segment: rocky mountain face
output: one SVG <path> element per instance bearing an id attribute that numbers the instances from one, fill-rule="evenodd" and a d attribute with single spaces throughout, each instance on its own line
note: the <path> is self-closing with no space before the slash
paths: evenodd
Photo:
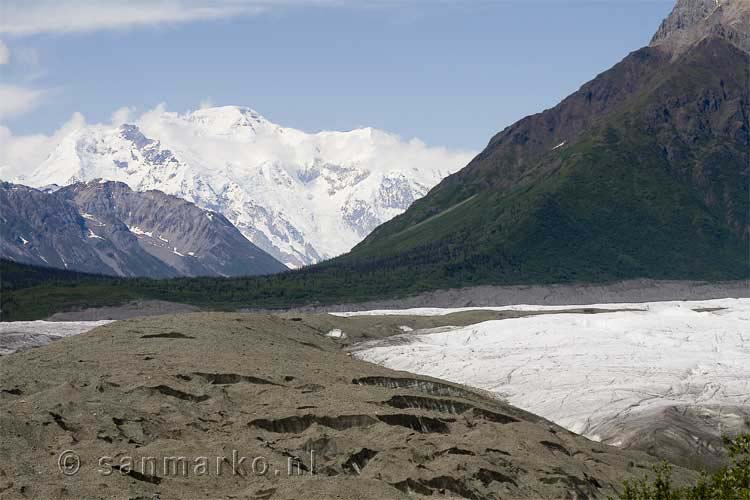
<path id="1" fill-rule="evenodd" d="M 671 14 L 662 24 L 652 40 L 651 45 L 666 48 L 675 54 L 679 55 L 704 38 L 715 36 L 728 40 L 746 52 L 750 52 L 750 0 L 679 0 Z"/>
<path id="2" fill-rule="evenodd" d="M 710 17 L 711 23 L 695 22 L 694 11 L 682 7 L 705 3 L 681 2 L 652 45 L 636 51 L 550 110 L 525 118 L 493 137 L 486 149 L 458 173 L 448 177 L 402 215 L 378 228 L 348 255 L 334 262 L 354 270 L 380 269 L 385 281 L 412 289 L 491 283 L 512 283 L 616 280 L 640 277 L 671 279 L 734 279 L 748 276 L 747 253 L 749 216 L 750 92 L 748 85 L 748 56 L 742 37 L 735 36 L 736 21 L 746 19 L 748 2 L 721 2 Z M 695 35 L 695 44 L 681 44 L 678 52 L 671 44 L 684 31 Z"/>
<path id="3" fill-rule="evenodd" d="M 426 147 L 417 141 L 405 142 L 390 134 L 372 129 L 311 134 L 276 125 L 248 108 L 224 107 L 204 109 L 183 115 L 158 110 L 145 114 L 136 124 L 84 126 L 64 138 L 46 161 L 30 174 L 17 177 L 15 182 L 40 187 L 52 183 L 63 185 L 100 178 L 124 182 L 137 191 L 159 190 L 223 214 L 253 243 L 290 267 L 299 267 L 341 254 L 363 239 L 372 229 L 406 209 L 440 180 L 466 163 L 469 156 Z"/>
<path id="4" fill-rule="evenodd" d="M 47 191 L 6 183 L 0 184 L 0 256 L 15 261 L 88 272 L 124 276 L 166 277 L 183 276 L 226 276 L 266 274 L 286 270 L 283 265 L 253 245 L 221 214 L 204 210 L 191 203 L 157 191 L 135 192 L 123 183 L 99 181 L 73 184 L 56 191 Z"/>

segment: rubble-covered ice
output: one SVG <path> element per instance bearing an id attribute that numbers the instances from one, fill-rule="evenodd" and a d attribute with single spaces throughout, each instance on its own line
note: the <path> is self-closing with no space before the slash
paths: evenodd
<path id="1" fill-rule="evenodd" d="M 0 355 L 5 355 L 34 347 L 38 347 L 62 338 L 86 332 L 94 328 L 112 322 L 109 321 L 52 322 L 48 321 L 20 321 L 18 322 L 0 322 Z"/>

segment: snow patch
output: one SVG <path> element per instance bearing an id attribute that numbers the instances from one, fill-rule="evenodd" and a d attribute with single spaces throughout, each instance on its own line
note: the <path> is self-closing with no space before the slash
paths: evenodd
<path id="1" fill-rule="evenodd" d="M 136 226 L 131 227 L 127 226 L 130 232 L 139 236 L 144 236 L 153 237 L 153 233 L 149 231 L 145 231 L 140 228 Z"/>
<path id="2" fill-rule="evenodd" d="M 30 242 L 23 237 L 24 236 L 19 236 L 19 238 L 24 246 L 28 244 Z"/>
<path id="3" fill-rule="evenodd" d="M 347 335 L 340 329 L 333 329 L 324 335 L 327 337 L 337 339 L 346 339 Z"/>
<path id="4" fill-rule="evenodd" d="M 87 237 L 90 239 L 105 239 L 96 234 L 90 229 L 89 228 L 89 233 Z"/>
<path id="5" fill-rule="evenodd" d="M 572 309 L 591 308 L 612 310 L 628 308 L 629 309 L 648 310 L 648 304 L 640 303 L 609 303 L 605 304 L 581 305 L 552 306 L 523 304 L 519 305 L 484 307 L 440 308 L 425 308 L 395 309 L 360 311 L 344 312 L 332 312 L 328 314 L 342 317 L 373 316 L 400 315 L 413 316 L 440 316 L 460 312 L 483 311 L 518 311 L 522 312 L 535 311 L 564 311 Z"/>
<path id="6" fill-rule="evenodd" d="M 559 144 L 553 148 L 551 149 L 554 150 L 558 149 L 562 147 L 566 144 L 566 141 L 563 141 L 563 142 Z"/>
<path id="7" fill-rule="evenodd" d="M 105 227 L 106 225 L 97 219 L 94 215 L 83 212 L 81 215 L 84 219 L 94 222 L 99 227 Z"/>

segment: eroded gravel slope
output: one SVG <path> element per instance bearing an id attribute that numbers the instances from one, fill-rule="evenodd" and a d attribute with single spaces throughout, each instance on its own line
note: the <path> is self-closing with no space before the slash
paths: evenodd
<path id="1" fill-rule="evenodd" d="M 654 461 L 643 453 L 621 451 L 590 441 L 478 391 L 433 379 L 390 370 L 353 359 L 341 350 L 343 344 L 367 335 L 386 335 L 404 325 L 401 318 L 347 319 L 324 315 L 286 316 L 201 313 L 120 321 L 37 349 L 0 358 L 0 498 L 262 498 L 266 499 L 329 498 L 365 499 L 414 498 L 442 494 L 454 498 L 606 498 L 622 480 L 642 475 Z M 228 457 L 230 464 L 220 473 L 199 474 L 191 467 L 186 477 L 138 467 L 139 458 L 184 456 L 193 466 L 197 457 Z M 58 471 L 58 455 L 69 448 L 81 457 L 80 473 L 66 477 Z M 98 461 L 108 455 L 116 465 L 127 455 L 136 461 L 130 472 L 103 476 Z M 289 457 L 298 457 L 309 470 L 311 449 L 315 453 L 314 472 L 288 477 L 286 469 Z M 249 470 L 251 457 L 263 457 L 272 471 L 262 476 Z M 239 475 L 231 474 L 232 451 L 250 457 Z M 335 327 L 349 333 L 346 340 L 325 337 Z"/>

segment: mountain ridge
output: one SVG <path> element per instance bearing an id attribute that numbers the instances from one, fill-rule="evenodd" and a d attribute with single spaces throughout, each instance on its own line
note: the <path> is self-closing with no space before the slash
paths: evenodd
<path id="1" fill-rule="evenodd" d="M 408 268 L 412 274 L 430 276 L 430 287 L 461 284 L 609 280 L 637 278 L 682 279 L 733 279 L 747 277 L 749 127 L 748 122 L 748 54 L 724 37 L 708 36 L 674 59 L 672 53 L 656 46 L 639 49 L 550 110 L 525 118 L 499 133 L 467 167 L 445 179 L 403 214 L 382 226 L 337 262 L 354 270 L 382 267 L 393 273 Z M 652 235 L 648 244 L 634 226 Z M 666 193 L 675 198 L 669 203 L 663 199 Z"/>
<path id="2" fill-rule="evenodd" d="M 664 20 L 652 39 L 651 46 L 658 46 L 664 48 L 672 53 L 675 58 L 703 39 L 713 36 L 719 36 L 729 41 L 742 50 L 750 53 L 750 0 L 678 0 L 670 15 Z"/>
<path id="3" fill-rule="evenodd" d="M 16 261 L 81 271 L 120 276 L 140 276 L 157 277 L 250 275 L 284 271 L 285 267 L 253 245 L 221 214 L 203 210 L 191 203 L 157 191 L 135 192 L 122 183 L 95 180 L 90 182 L 73 184 L 53 191 L 42 191 L 24 186 L 4 183 L 0 186 L 0 205 L 2 212 L 0 255 Z"/>

